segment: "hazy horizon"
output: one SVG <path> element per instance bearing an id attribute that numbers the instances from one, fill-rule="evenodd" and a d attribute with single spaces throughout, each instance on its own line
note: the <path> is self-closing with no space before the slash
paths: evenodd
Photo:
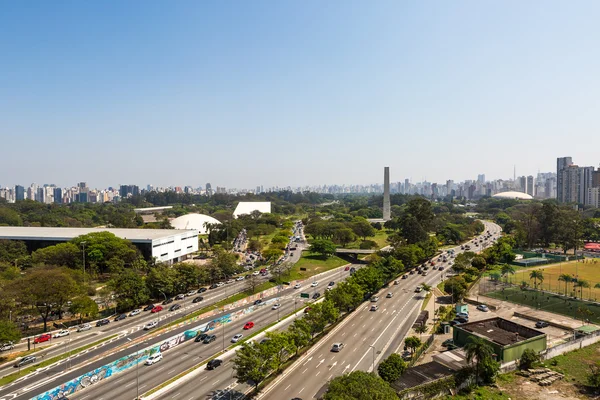
<path id="1" fill-rule="evenodd" d="M 0 131 L 4 146 L 0 186 L 53 183 L 71 187 L 81 180 L 96 188 L 128 184 L 163 186 L 206 185 L 251 189 L 255 187 L 382 183 L 384 166 L 390 166 L 390 181 L 463 181 L 484 173 L 488 180 L 512 178 L 515 164 L 517 176 L 556 171 L 556 157 L 571 156 L 575 164 L 598 167 L 600 159 L 592 150 L 600 145 L 596 72 L 600 66 L 597 44 L 600 3 L 547 1 L 487 3 L 466 2 L 326 1 L 209 3 L 120 2 L 2 3 L 0 10 L 2 64 L 0 106 Z"/>

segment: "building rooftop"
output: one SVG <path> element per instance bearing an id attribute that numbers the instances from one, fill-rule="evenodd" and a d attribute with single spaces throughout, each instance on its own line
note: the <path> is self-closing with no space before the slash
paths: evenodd
<path id="1" fill-rule="evenodd" d="M 254 211 L 258 211 L 261 213 L 271 213 L 271 202 L 239 202 L 234 211 L 233 216 L 237 218 L 240 215 L 246 214 L 250 214 Z"/>
<path id="2" fill-rule="evenodd" d="M 397 381 L 391 383 L 392 388 L 399 392 L 406 389 L 417 386 L 452 375 L 455 371 L 437 362 L 433 361 L 428 363 L 418 365 L 407 369 Z"/>
<path id="3" fill-rule="evenodd" d="M 139 213 L 153 212 L 165 210 L 174 208 L 172 207 L 174 206 L 162 206 L 158 207 L 152 207 L 140 208 L 136 208 L 135 207 L 134 212 Z"/>
<path id="4" fill-rule="evenodd" d="M 158 239 L 165 238 L 175 235 L 180 235 L 187 232 L 198 235 L 196 230 L 141 229 L 111 228 L 73 228 L 51 227 L 0 227 L 0 239 L 19 240 L 39 240 L 62 241 L 67 241 L 79 236 L 95 232 L 109 232 L 120 238 L 129 240 L 132 242 L 146 242 Z"/>
<path id="5" fill-rule="evenodd" d="M 532 196 L 526 193 L 513 191 L 508 191 L 504 192 L 498 193 L 492 196 L 492 197 L 497 198 L 509 199 L 524 200 L 532 200 L 533 198 Z"/>
<path id="6" fill-rule="evenodd" d="M 491 318 L 489 319 L 457 325 L 453 329 L 461 329 L 468 332 L 476 334 L 500 345 L 504 346 L 516 343 L 538 336 L 542 336 L 546 333 L 500 318 Z"/>

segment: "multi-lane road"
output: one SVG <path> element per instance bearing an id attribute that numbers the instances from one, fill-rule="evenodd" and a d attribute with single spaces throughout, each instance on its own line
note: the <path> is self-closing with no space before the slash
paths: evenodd
<path id="1" fill-rule="evenodd" d="M 398 350 L 420 311 L 424 293 L 415 293 L 415 289 L 424 282 L 430 285 L 437 285 L 449 270 L 451 259 L 443 264 L 444 270 L 429 271 L 428 276 L 417 275 L 409 275 L 408 279 L 400 279 L 398 285 L 393 285 L 380 291 L 377 303 L 368 302 L 362 305 L 314 346 L 261 393 L 258 398 L 272 400 L 296 398 L 309 399 L 318 398 L 325 392 L 328 381 L 336 376 L 356 370 L 371 371 L 376 368 L 379 362 Z M 231 359 L 226 359 L 220 367 L 213 371 L 203 370 L 195 379 L 185 382 L 161 396 L 160 399 L 178 399 L 187 400 L 207 398 L 222 399 L 230 398 L 220 391 L 225 390 L 230 394 L 244 393 L 251 389 L 246 385 L 236 383 Z M 497 238 L 501 228 L 494 224 L 485 222 L 486 228 Z M 333 343 L 344 343 L 344 347 L 339 353 L 331 352 Z M 372 304 L 378 304 L 378 311 L 369 311 Z M 462 251 L 459 246 L 454 249 L 457 254 Z M 392 298 L 386 298 L 388 292 L 392 293 Z"/>

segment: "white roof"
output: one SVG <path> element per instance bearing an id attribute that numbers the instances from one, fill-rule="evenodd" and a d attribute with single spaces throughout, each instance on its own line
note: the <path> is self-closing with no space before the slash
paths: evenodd
<path id="1" fill-rule="evenodd" d="M 201 234 L 205 234 L 209 233 L 205 225 L 206 223 L 211 224 L 220 224 L 220 221 L 208 215 L 192 213 L 181 216 L 170 221 L 171 226 L 176 229 L 192 229 L 197 230 Z"/>
<path id="2" fill-rule="evenodd" d="M 492 196 L 492 197 L 497 198 L 507 199 L 526 200 L 532 200 L 533 198 L 532 196 L 526 193 L 513 191 L 509 191 L 505 192 L 498 193 Z"/>
<path id="3" fill-rule="evenodd" d="M 262 213 L 271 213 L 271 202 L 239 202 L 233 214 L 234 217 L 238 217 L 239 215 L 248 214 L 252 213 L 254 211 L 258 211 Z"/>
<path id="4" fill-rule="evenodd" d="M 167 238 L 176 235 L 182 235 L 187 231 L 168 229 L 137 229 L 115 228 L 73 228 L 51 227 L 0 227 L 0 239 L 19 240 L 39 240 L 68 241 L 79 236 L 95 232 L 109 232 L 120 238 L 129 240 L 135 243 L 147 243 L 158 239 Z M 197 235 L 198 231 L 190 230 L 188 232 Z"/>

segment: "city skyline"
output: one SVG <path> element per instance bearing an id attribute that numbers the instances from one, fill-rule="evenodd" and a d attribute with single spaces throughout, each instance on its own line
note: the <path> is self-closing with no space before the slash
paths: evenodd
<path id="1" fill-rule="evenodd" d="M 553 170 L 557 149 L 570 147 L 568 153 L 584 165 L 596 165 L 587 150 L 599 146 L 596 94 L 600 83 L 590 78 L 600 66 L 600 58 L 588 49 L 595 47 L 597 2 L 581 2 L 576 6 L 557 1 L 502 4 L 464 3 L 335 2 L 324 8 L 322 2 L 213 4 L 181 1 L 176 8 L 164 3 L 143 4 L 115 2 L 64 4 L 37 2 L 35 8 L 21 3 L 3 3 L 0 18 L 5 33 L 0 48 L 6 56 L 1 78 L 0 129 L 11 150 L 4 152 L 0 182 L 7 185 L 30 181 L 66 184 L 83 178 L 101 187 L 122 182 L 150 182 L 160 185 L 213 181 L 227 187 L 240 187 L 246 182 L 299 186 L 328 183 L 377 182 L 381 179 L 373 161 L 413 180 L 443 181 L 447 175 L 456 180 L 468 179 L 473 170 L 495 179 L 511 175 L 515 163 L 519 176 Z M 571 140 L 585 141 L 585 147 Z"/>

